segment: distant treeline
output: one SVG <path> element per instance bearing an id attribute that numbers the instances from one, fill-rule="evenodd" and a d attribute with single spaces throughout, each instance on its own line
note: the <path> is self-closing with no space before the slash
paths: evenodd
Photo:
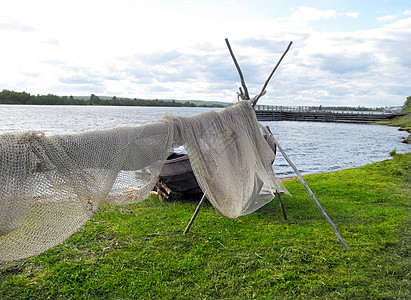
<path id="1" fill-rule="evenodd" d="M 141 99 L 118 98 L 115 96 L 108 99 L 103 99 L 93 94 L 87 99 L 81 99 L 70 96 L 59 96 L 51 94 L 45 95 L 31 95 L 30 93 L 22 92 L 17 92 L 4 89 L 0 94 L 0 104 L 15 104 L 38 105 L 93 105 L 116 106 L 155 106 L 178 107 L 225 107 L 221 104 L 212 104 L 187 102 L 159 100 L 157 99 L 153 100 Z"/>

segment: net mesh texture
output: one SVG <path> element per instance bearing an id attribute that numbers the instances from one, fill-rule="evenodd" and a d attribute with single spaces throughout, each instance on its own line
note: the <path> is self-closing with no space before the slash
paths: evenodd
<path id="1" fill-rule="evenodd" d="M 40 132 L 29 132 L 0 135 L 0 262 L 7 262 L 37 255 L 62 242 L 70 236 L 97 212 L 100 205 L 104 203 L 121 205 L 133 203 L 146 199 L 156 183 L 163 164 L 175 147 L 185 146 L 192 168 L 200 187 L 214 207 L 222 216 L 231 219 L 253 212 L 272 200 L 276 191 L 288 193 L 285 187 L 276 180 L 272 166 L 275 156 L 262 135 L 253 109 L 247 101 L 241 101 L 219 112 L 210 111 L 191 117 L 175 117 L 168 114 L 155 123 L 136 127 L 125 127 L 77 134 L 46 136 Z"/>

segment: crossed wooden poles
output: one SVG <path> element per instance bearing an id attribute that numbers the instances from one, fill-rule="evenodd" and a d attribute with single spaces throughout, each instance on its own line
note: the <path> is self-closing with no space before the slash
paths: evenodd
<path id="1" fill-rule="evenodd" d="M 281 154 L 293 169 L 302 185 L 305 187 L 318 209 L 331 226 L 336 234 L 337 238 L 345 250 L 349 250 L 347 245 L 341 236 L 336 226 L 321 206 L 309 186 L 307 185 L 297 167 L 293 164 L 271 132 L 268 126 L 267 127 L 262 128 L 265 137 L 270 147 L 275 154 L 276 150 L 276 146 L 280 150 Z M 293 42 L 291 41 L 269 76 L 259 94 L 258 94 L 251 99 L 248 92 L 242 72 L 232 50 L 228 39 L 225 39 L 228 49 L 236 67 L 240 77 L 242 87 L 239 88 L 238 99 L 250 101 L 250 104 L 254 107 L 259 99 L 266 93 L 266 88 L 274 73 L 277 69 L 285 55 L 289 50 Z M 206 198 L 204 193 L 197 207 L 184 232 L 184 234 L 188 233 L 198 213 Z M 279 199 L 284 220 L 287 220 L 284 202 L 280 194 L 276 191 L 276 195 Z"/>

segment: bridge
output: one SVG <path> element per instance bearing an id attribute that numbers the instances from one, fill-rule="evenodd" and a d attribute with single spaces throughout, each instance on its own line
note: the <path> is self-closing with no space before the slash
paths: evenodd
<path id="1" fill-rule="evenodd" d="M 333 109 L 325 109 L 321 107 L 305 106 L 285 106 L 263 105 L 256 105 L 255 109 L 258 121 L 301 121 L 324 122 L 356 123 L 372 123 L 376 121 L 381 121 L 388 120 L 397 116 L 404 115 L 407 113 L 384 112 L 375 110 L 359 111 L 352 110 L 352 111 Z"/>

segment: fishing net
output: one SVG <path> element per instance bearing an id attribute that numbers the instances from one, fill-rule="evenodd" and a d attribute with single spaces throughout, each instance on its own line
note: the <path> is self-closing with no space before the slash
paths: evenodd
<path id="1" fill-rule="evenodd" d="M 255 114 L 248 102 L 242 101 L 219 112 L 210 111 L 191 117 L 175 117 L 167 115 L 156 123 L 135 127 L 127 127 L 69 135 L 46 136 L 39 132 L 30 132 L 0 135 L 0 263 L 24 258 L 41 253 L 66 239 L 95 214 L 102 203 L 127 204 L 146 199 L 156 182 L 164 162 L 175 147 L 184 146 L 199 185 L 217 211 L 223 216 L 231 219 L 254 211 L 272 200 L 276 191 L 288 192 L 275 178 L 272 166 L 275 156 L 261 134 Z"/>

